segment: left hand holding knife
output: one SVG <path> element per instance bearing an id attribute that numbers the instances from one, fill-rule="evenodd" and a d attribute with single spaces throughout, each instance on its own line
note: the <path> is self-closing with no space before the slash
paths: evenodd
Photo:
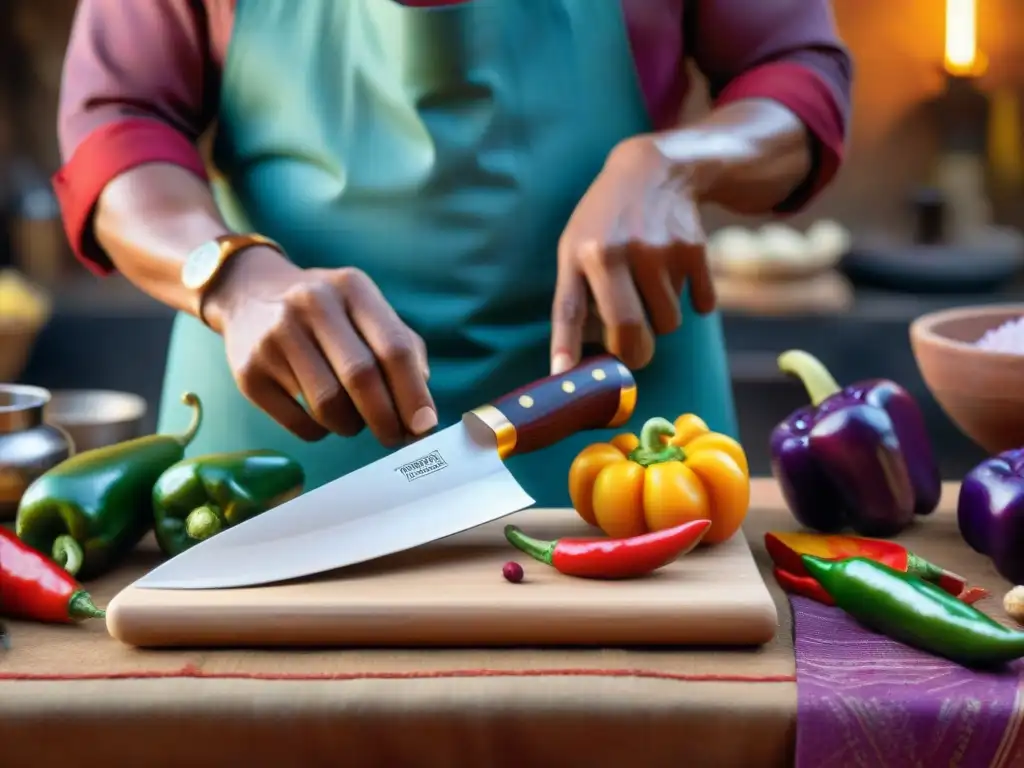
<path id="1" fill-rule="evenodd" d="M 652 142 L 641 136 L 618 145 L 570 218 L 559 245 L 558 274 L 552 314 L 551 373 L 563 373 L 578 362 L 588 325 L 588 301 L 591 295 L 604 330 L 604 347 L 633 370 L 645 366 L 654 355 L 654 334 L 669 334 L 681 325 L 680 295 L 687 280 L 694 309 L 702 315 L 715 309 L 715 293 L 705 254 L 705 236 L 700 220 L 696 196 L 687 173 L 672 164 Z"/>

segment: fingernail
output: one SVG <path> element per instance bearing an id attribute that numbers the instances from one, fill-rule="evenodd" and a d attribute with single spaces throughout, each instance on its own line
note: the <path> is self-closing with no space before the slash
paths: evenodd
<path id="1" fill-rule="evenodd" d="M 415 413 L 409 426 L 414 434 L 422 434 L 436 427 L 438 423 L 438 416 L 434 409 L 427 407 L 423 407 Z"/>
<path id="2" fill-rule="evenodd" d="M 551 375 L 558 375 L 568 370 L 573 367 L 573 359 L 565 353 L 556 355 L 552 360 L 551 369 Z"/>

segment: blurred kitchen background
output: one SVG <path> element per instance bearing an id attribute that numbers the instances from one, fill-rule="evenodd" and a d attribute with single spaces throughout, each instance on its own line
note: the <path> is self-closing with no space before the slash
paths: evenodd
<path id="1" fill-rule="evenodd" d="M 772 426 L 806 398 L 801 388 L 775 372 L 775 356 L 785 348 L 800 347 L 820 356 L 841 383 L 867 377 L 888 377 L 903 383 L 921 401 L 947 477 L 959 477 L 982 455 L 945 417 L 924 386 L 910 350 L 907 324 L 922 313 L 957 305 L 1020 301 L 1024 290 L 1021 227 L 1024 223 L 1021 114 L 1024 80 L 1024 2 L 1010 0 L 834 0 L 835 14 L 857 66 L 851 148 L 842 176 L 813 207 L 780 226 L 732 219 L 710 210 L 707 219 L 723 307 L 741 428 L 755 473 L 768 473 L 767 436 Z M 118 278 L 98 280 L 75 263 L 67 247 L 48 179 L 59 165 L 55 136 L 55 110 L 63 53 L 76 0 L 1 0 L 0 5 L 0 269 L 7 269 L 0 277 L 0 381 L 19 381 L 53 389 L 110 389 L 140 394 L 150 406 L 139 429 L 152 430 L 172 314 Z M 696 113 L 707 107 L 700 93 L 688 108 Z"/>

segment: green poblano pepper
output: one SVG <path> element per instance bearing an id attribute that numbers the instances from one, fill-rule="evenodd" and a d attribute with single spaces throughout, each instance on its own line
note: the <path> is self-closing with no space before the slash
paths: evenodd
<path id="1" fill-rule="evenodd" d="M 284 454 L 269 449 L 241 452 L 204 455 L 180 461 L 162 474 L 153 488 L 152 501 L 155 534 L 161 550 L 168 556 L 175 556 L 224 529 L 238 524 L 300 494 L 306 480 L 300 464 Z"/>
<path id="2" fill-rule="evenodd" d="M 27 545 L 50 557 L 80 580 L 89 580 L 103 575 L 119 565 L 153 526 L 150 499 L 153 485 L 164 471 L 182 459 L 186 449 L 200 427 L 202 419 L 201 403 L 194 393 L 184 393 L 182 402 L 193 408 L 192 423 L 181 435 L 158 434 L 146 436 L 76 454 L 36 479 L 21 498 L 16 520 L 16 534 Z"/>

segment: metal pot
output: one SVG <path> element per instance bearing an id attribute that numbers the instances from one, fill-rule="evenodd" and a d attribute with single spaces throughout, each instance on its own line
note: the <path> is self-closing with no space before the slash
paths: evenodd
<path id="1" fill-rule="evenodd" d="M 147 411 L 146 401 L 136 394 L 104 390 L 57 390 L 52 393 L 51 399 L 45 408 L 44 416 L 46 423 L 59 427 L 70 435 L 78 452 L 100 448 L 140 437 L 143 432 L 143 424 Z"/>
<path id="2" fill-rule="evenodd" d="M 38 387 L 0 383 L 0 520 L 10 520 L 14 518 L 21 498 L 28 487 L 36 478 L 68 458 L 74 451 L 74 443 L 61 428 L 44 423 L 43 411 L 51 397 L 49 391 Z"/>

